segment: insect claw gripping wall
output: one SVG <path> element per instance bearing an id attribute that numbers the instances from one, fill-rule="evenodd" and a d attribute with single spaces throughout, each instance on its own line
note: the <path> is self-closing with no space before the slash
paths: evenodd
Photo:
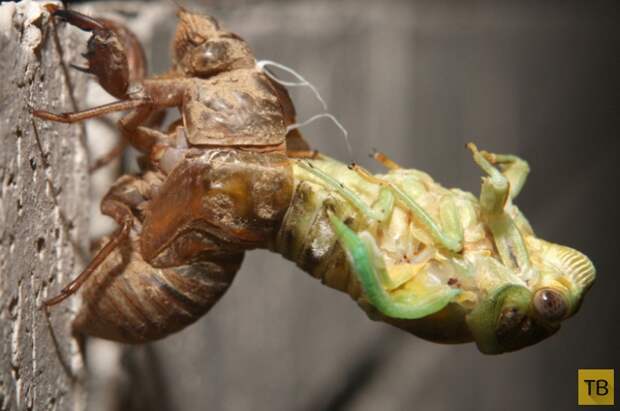
<path id="1" fill-rule="evenodd" d="M 119 129 L 128 142 L 143 153 L 142 175 L 120 177 L 103 199 L 102 212 L 114 218 L 121 227 L 99 251 L 85 270 L 47 304 L 56 305 L 81 288 L 84 303 L 74 323 L 75 332 L 131 343 L 151 341 L 181 329 L 207 312 L 227 290 L 240 266 L 246 249 L 268 248 L 294 262 L 327 285 L 349 294 L 372 319 L 387 322 L 431 341 L 450 343 L 475 342 L 482 353 L 494 354 L 516 350 L 535 343 L 557 332 L 562 321 L 575 314 L 595 277 L 595 269 L 587 257 L 577 251 L 539 239 L 513 201 L 523 186 L 530 167 L 516 156 L 488 153 L 468 144 L 474 160 L 484 174 L 479 198 L 457 189 L 445 189 L 424 172 L 402 168 L 380 152 L 373 156 L 389 169 L 385 175 L 373 175 L 356 165 L 349 166 L 311 151 L 297 130 L 288 130 L 295 122 L 295 111 L 286 90 L 261 69 L 244 40 L 222 30 L 213 18 L 181 10 L 173 44 L 173 66 L 167 73 L 146 78 L 140 46 L 126 27 L 66 10 L 52 10 L 60 19 L 92 33 L 85 56 L 90 66 L 80 69 L 95 75 L 103 87 L 120 101 L 77 113 L 56 114 L 35 110 L 36 117 L 54 121 L 75 122 L 117 111 L 131 110 L 119 122 Z M 150 119 L 164 109 L 177 107 L 182 117 L 164 131 L 152 126 Z"/>

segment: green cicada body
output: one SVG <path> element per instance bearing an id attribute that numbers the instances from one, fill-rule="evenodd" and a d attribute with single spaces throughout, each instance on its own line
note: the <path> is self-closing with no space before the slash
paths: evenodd
<path id="1" fill-rule="evenodd" d="M 371 319 L 384 321 L 431 341 L 446 343 L 476 342 L 482 352 L 490 354 L 512 351 L 535 343 L 555 333 L 561 322 L 576 312 L 585 293 L 595 279 L 595 269 L 587 257 L 575 250 L 538 239 L 527 221 L 512 201 L 524 183 L 528 170 L 527 163 L 513 156 L 504 156 L 481 152 L 470 144 L 475 160 L 489 176 L 484 178 L 480 200 L 465 191 L 444 188 L 423 172 L 400 168 L 388 159 L 384 160 L 391 169 L 387 174 L 374 176 L 357 166 L 348 166 L 326 157 L 294 161 L 293 171 L 295 184 L 293 199 L 271 248 L 329 286 L 349 294 L 364 309 Z"/>

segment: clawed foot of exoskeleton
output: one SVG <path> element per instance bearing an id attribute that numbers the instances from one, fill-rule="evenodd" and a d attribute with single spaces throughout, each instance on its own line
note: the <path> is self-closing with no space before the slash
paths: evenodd
<path id="1" fill-rule="evenodd" d="M 92 74 L 96 77 L 99 83 L 108 93 L 117 98 L 125 101 L 113 103 L 76 113 L 63 113 L 57 114 L 42 110 L 33 111 L 34 116 L 47 120 L 66 123 L 72 123 L 99 116 L 116 111 L 130 110 L 139 106 L 144 103 L 138 100 L 129 100 L 128 91 L 131 80 L 141 80 L 145 73 L 145 63 L 144 54 L 138 41 L 130 31 L 121 25 L 104 19 L 96 19 L 72 10 L 66 10 L 50 6 L 50 11 L 55 18 L 68 23 L 82 30 L 91 32 L 92 36 L 88 40 L 86 53 L 82 54 L 87 61 L 87 66 L 83 67 L 72 64 L 70 65 L 80 71 Z"/>
<path id="2" fill-rule="evenodd" d="M 171 103 L 167 101 L 154 101 L 151 96 L 152 89 L 145 90 L 144 83 L 140 93 L 129 95 L 130 82 L 143 82 L 146 66 L 143 51 L 137 39 L 128 29 L 121 25 L 108 20 L 90 17 L 76 11 L 53 8 L 51 11 L 53 16 L 92 34 L 87 44 L 87 52 L 83 55 L 88 61 L 88 67 L 79 67 L 78 69 L 95 75 L 100 85 L 110 94 L 121 100 L 115 102 L 77 112 L 65 113 L 54 113 L 43 110 L 32 111 L 34 116 L 45 120 L 66 123 L 74 123 L 120 111 L 131 111 L 117 123 L 127 142 L 147 155 L 155 144 L 165 138 L 165 135 L 150 127 L 149 120 L 157 111 L 176 104 L 181 91 L 173 85 L 163 84 L 167 92 L 166 96 L 174 95 L 175 100 Z M 155 84 L 153 88 L 157 88 L 159 84 Z M 108 160 L 103 159 L 103 165 Z M 112 153 L 109 157 L 118 153 Z"/>
<path id="3" fill-rule="evenodd" d="M 130 68 L 128 62 L 128 53 L 137 54 L 142 54 L 140 46 L 130 33 L 121 26 L 104 19 L 96 19 L 72 10 L 57 9 L 53 13 L 54 17 L 93 34 L 88 40 L 86 53 L 82 54 L 87 61 L 88 65 L 83 67 L 71 64 L 77 70 L 95 75 L 103 88 L 114 97 L 121 99 L 126 99 L 130 80 Z M 137 47 L 138 50 L 127 49 L 127 46 Z M 126 39 L 122 36 L 130 36 Z"/>

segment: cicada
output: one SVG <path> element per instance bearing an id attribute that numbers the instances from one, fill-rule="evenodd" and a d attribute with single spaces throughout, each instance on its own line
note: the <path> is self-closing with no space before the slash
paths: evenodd
<path id="1" fill-rule="evenodd" d="M 295 194 L 271 249 L 294 261 L 303 269 L 329 286 L 347 293 L 374 319 L 389 323 L 428 340 L 444 343 L 475 342 L 482 353 L 495 354 L 516 350 L 534 344 L 555 333 L 561 322 L 575 314 L 595 277 L 595 268 L 586 256 L 571 248 L 551 243 L 536 237 L 530 225 L 513 201 L 523 186 L 529 170 L 528 163 L 515 156 L 489 153 L 469 144 L 475 162 L 485 173 L 479 198 L 458 189 L 445 189 L 424 172 L 402 168 L 379 152 L 374 156 L 390 170 L 384 175 L 373 175 L 357 165 L 348 166 L 329 158 L 294 162 Z"/>
<path id="2" fill-rule="evenodd" d="M 89 17 L 73 11 L 53 10 L 55 15 L 93 34 L 88 43 L 86 71 L 96 76 L 103 87 L 120 101 L 81 112 L 57 114 L 36 110 L 37 118 L 73 123 L 115 111 L 132 110 L 119 121 L 119 130 L 128 142 L 143 153 L 141 175 L 120 177 L 102 202 L 102 212 L 115 218 L 121 227 L 105 244 L 84 271 L 47 304 L 56 305 L 82 287 L 83 305 L 74 323 L 75 332 L 130 343 L 140 343 L 163 337 L 182 328 L 206 313 L 230 286 L 246 250 L 264 248 L 279 253 L 328 286 L 349 294 L 373 320 L 383 321 L 432 341 L 446 343 L 475 342 L 482 353 L 497 354 L 534 344 L 558 331 L 561 322 L 575 314 L 596 276 L 593 264 L 581 252 L 539 239 L 514 202 L 530 172 L 527 162 L 515 156 L 489 153 L 467 145 L 484 176 L 479 197 L 457 189 L 445 189 L 424 172 L 403 168 L 379 152 L 373 156 L 389 170 L 376 176 L 356 164 L 345 164 L 310 150 L 294 126 L 296 113 L 286 90 L 258 65 L 246 42 L 237 35 L 223 30 L 213 18 L 179 9 L 179 22 L 173 43 L 173 65 L 166 74 L 144 78 L 140 47 L 128 29 L 106 20 Z M 181 118 L 163 131 L 149 120 L 159 109 L 178 108 Z"/>

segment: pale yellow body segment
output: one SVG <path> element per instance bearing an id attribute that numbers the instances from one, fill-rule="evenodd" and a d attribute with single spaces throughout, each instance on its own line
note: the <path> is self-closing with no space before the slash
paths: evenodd
<path id="1" fill-rule="evenodd" d="M 575 312 L 579 300 L 594 278 L 594 269 L 587 257 L 577 251 L 536 238 L 530 225 L 510 198 L 500 212 L 514 227 L 526 249 L 521 250 L 521 257 L 508 256 L 515 261 L 509 261 L 498 252 L 497 231 L 491 230 L 478 197 L 458 189 L 446 189 L 424 172 L 396 167 L 385 174 L 371 176 L 329 158 L 322 157 L 318 159 L 296 161 L 293 166 L 294 186 L 293 199 L 271 248 L 329 286 L 349 294 L 373 318 L 391 323 L 425 338 L 441 342 L 462 342 L 477 339 L 482 331 L 475 329 L 480 320 L 467 323 L 470 314 L 490 301 L 494 302 L 500 290 L 510 287 L 524 291 L 528 300 L 538 289 L 551 289 L 562 292 L 570 300 L 566 316 Z M 383 314 L 369 302 L 357 275 L 351 255 L 344 251 L 329 217 L 330 213 L 338 218 L 366 244 L 374 266 L 378 267 L 377 280 L 388 297 L 405 305 L 435 293 L 454 292 L 449 304 L 440 311 L 422 318 L 400 319 Z M 391 202 L 381 198 L 385 187 L 404 193 L 411 202 L 401 201 L 397 195 Z M 457 252 L 440 241 L 442 233 L 445 238 L 461 238 Z M 432 232 L 419 215 L 427 216 L 436 224 L 439 234 Z M 509 237 L 508 250 L 519 245 Z M 412 212 L 411 201 L 423 211 Z M 524 310 L 533 304 L 524 301 Z"/>

